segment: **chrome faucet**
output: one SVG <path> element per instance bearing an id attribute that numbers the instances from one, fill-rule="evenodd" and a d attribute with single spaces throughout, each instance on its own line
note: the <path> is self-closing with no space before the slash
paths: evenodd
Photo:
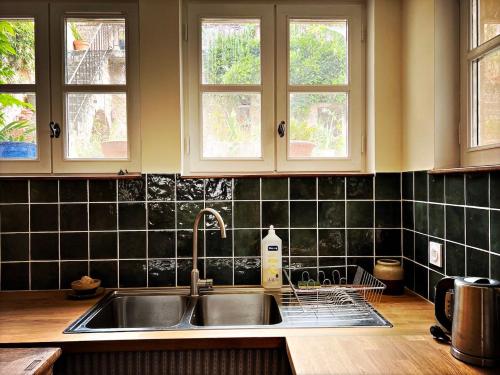
<path id="1" fill-rule="evenodd" d="M 204 214 L 212 214 L 216 219 L 219 225 L 222 238 L 226 238 L 226 234 L 225 225 L 223 220 L 221 216 L 216 210 L 209 208 L 205 208 L 200 210 L 195 219 L 193 227 L 193 268 L 191 272 L 191 279 L 190 292 L 191 296 L 199 296 L 199 288 L 212 288 L 213 284 L 213 279 L 199 279 L 199 271 L 197 267 L 198 249 L 197 242 L 198 244 L 198 230 L 199 222 Z"/>

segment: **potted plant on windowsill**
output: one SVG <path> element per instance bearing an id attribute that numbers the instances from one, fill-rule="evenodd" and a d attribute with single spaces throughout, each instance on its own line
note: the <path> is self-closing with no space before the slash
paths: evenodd
<path id="1" fill-rule="evenodd" d="M 73 41 L 73 47 L 75 51 L 80 51 L 87 50 L 89 47 L 89 42 L 85 41 L 79 31 L 76 24 L 74 23 L 70 23 L 70 29 L 74 40 Z"/>
<path id="2" fill-rule="evenodd" d="M 126 126 L 122 126 L 116 119 L 110 127 L 105 111 L 101 109 L 96 111 L 93 122 L 92 138 L 99 140 L 102 154 L 106 158 L 116 159 L 117 158 L 121 159 L 126 158 L 128 153 L 127 132 Z"/>
<path id="3" fill-rule="evenodd" d="M 289 156 L 294 157 L 310 157 L 313 151 L 317 144 L 307 140 L 312 139 L 316 129 L 305 122 L 301 122 L 299 123 L 292 123 L 290 135 L 290 149 Z"/>
<path id="4" fill-rule="evenodd" d="M 20 100 L 9 94 L 4 93 L 0 95 L 0 158 L 17 158 L 22 159 L 36 157 L 36 146 L 33 134 L 36 128 L 31 119 L 34 114 L 33 106 L 29 103 Z M 17 107 L 23 107 L 20 115 L 14 120 L 7 122 L 5 109 L 11 107 Z"/>

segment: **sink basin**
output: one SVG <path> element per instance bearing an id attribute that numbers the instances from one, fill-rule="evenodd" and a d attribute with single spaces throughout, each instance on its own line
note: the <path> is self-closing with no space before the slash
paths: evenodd
<path id="1" fill-rule="evenodd" d="M 281 323 L 282 319 L 276 299 L 271 295 L 259 293 L 260 294 L 220 294 L 206 295 L 199 297 L 191 319 L 191 324 L 197 326 L 253 326 L 272 325 Z"/>
<path id="2" fill-rule="evenodd" d="M 126 330 L 135 329 L 159 329 L 173 327 L 180 323 L 187 309 L 189 300 L 188 296 L 153 294 L 149 295 L 139 294 L 130 294 L 114 292 L 98 304 L 81 319 L 76 327 L 70 327 L 69 331 L 102 331 L 122 329 Z"/>

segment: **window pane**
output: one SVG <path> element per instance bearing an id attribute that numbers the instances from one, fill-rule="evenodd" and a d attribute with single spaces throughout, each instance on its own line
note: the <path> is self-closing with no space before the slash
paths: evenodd
<path id="1" fill-rule="evenodd" d="M 473 48 L 491 39 L 500 34 L 500 0 L 474 0 L 472 9 L 473 33 Z"/>
<path id="2" fill-rule="evenodd" d="M 288 155 L 291 157 L 303 158 L 314 157 L 347 157 L 347 135 L 348 131 L 347 118 L 347 93 L 290 93 L 290 132 L 289 136 L 290 140 Z"/>
<path id="3" fill-rule="evenodd" d="M 126 84 L 126 60 L 125 19 L 121 19 L 66 19 L 65 68 L 66 84 Z"/>
<path id="4" fill-rule="evenodd" d="M 202 94 L 203 122 L 203 157 L 208 158 L 215 157 L 234 158 L 243 157 L 254 158 L 261 157 L 261 97 L 260 93 L 222 93 L 206 92 Z"/>
<path id="5" fill-rule="evenodd" d="M 293 85 L 322 85 L 347 84 L 347 22 L 343 20 L 328 21 L 300 20 L 292 20 L 289 26 L 289 37 L 290 41 L 289 50 L 289 82 Z"/>
<path id="6" fill-rule="evenodd" d="M 122 93 L 105 94 L 89 93 L 69 93 L 66 100 L 67 116 L 66 114 L 68 132 L 67 137 L 67 157 L 73 159 L 98 159 L 102 158 L 117 159 L 123 159 L 128 158 L 126 94 Z"/>
<path id="7" fill-rule="evenodd" d="M 473 83 L 473 97 L 476 104 L 474 115 L 475 130 L 473 136 L 473 146 L 480 146 L 500 143 L 500 49 L 496 49 L 473 63 L 477 83 Z"/>
<path id="8" fill-rule="evenodd" d="M 260 20 L 232 20 L 228 19 L 226 20 L 203 20 L 201 25 L 202 33 L 202 84 L 260 84 L 261 80 L 260 39 Z"/>
<path id="9" fill-rule="evenodd" d="M 35 46 L 34 23 L 34 19 L 0 19 L 0 84 L 35 84 Z"/>
<path id="10" fill-rule="evenodd" d="M 36 133 L 36 116 L 35 112 L 36 108 L 36 101 L 35 93 L 0 93 L 0 159 L 35 159 L 37 156 Z"/>

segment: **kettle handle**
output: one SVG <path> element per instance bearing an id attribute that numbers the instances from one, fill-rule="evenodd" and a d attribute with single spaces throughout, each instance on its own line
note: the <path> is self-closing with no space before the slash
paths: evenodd
<path id="1" fill-rule="evenodd" d="M 451 333 L 452 325 L 452 320 L 447 317 L 446 312 L 446 294 L 449 290 L 454 289 L 454 285 L 455 277 L 446 277 L 437 282 L 435 289 L 435 316 L 438 322 L 447 330 Z"/>

